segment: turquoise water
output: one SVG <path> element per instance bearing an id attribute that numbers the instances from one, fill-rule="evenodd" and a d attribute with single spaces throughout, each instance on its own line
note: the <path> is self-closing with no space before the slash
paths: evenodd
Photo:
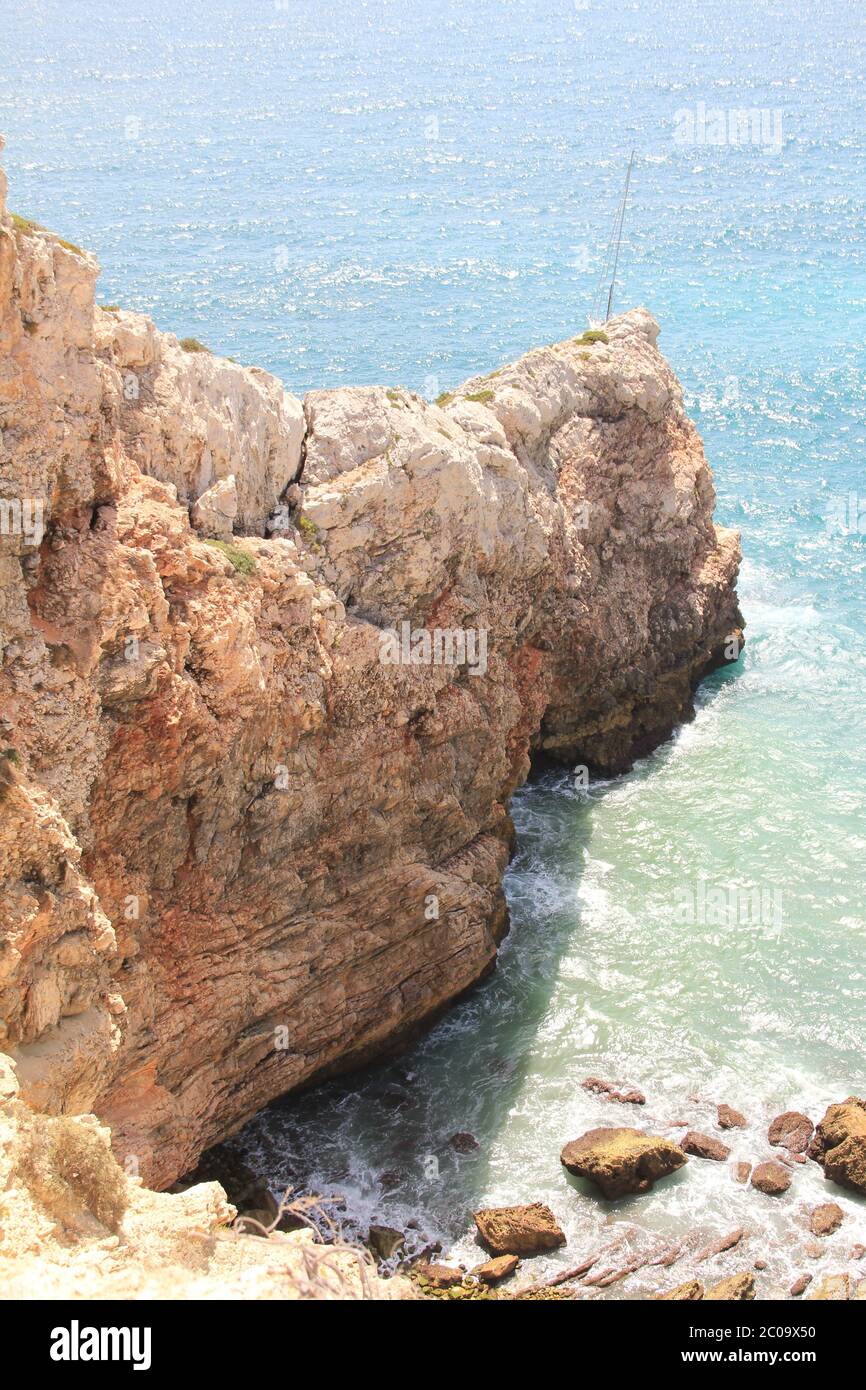
<path id="1" fill-rule="evenodd" d="M 718 1099 L 743 1108 L 755 1127 L 736 1139 L 736 1156 L 766 1157 L 765 1119 L 789 1103 L 816 1115 L 828 1101 L 866 1090 L 864 902 L 864 585 L 866 510 L 866 253 L 864 249 L 866 14 L 861 3 L 575 4 L 338 3 L 129 5 L 6 2 L 0 62 L 0 119 L 13 207 L 100 253 L 102 299 L 146 310 L 162 325 L 280 374 L 290 389 L 382 380 L 431 393 L 585 325 L 630 147 L 638 156 L 617 302 L 651 307 L 716 471 L 720 520 L 742 528 L 745 559 L 740 592 L 750 640 L 743 662 L 705 686 L 695 722 L 625 779 L 577 794 L 567 773 L 525 789 L 514 808 L 522 846 L 507 880 L 513 923 L 498 972 L 401 1061 L 271 1110 L 244 1133 L 244 1147 L 271 1177 L 344 1194 L 350 1223 L 417 1221 L 455 1253 L 473 1259 L 466 1214 L 480 1202 L 547 1199 L 567 1228 L 570 1246 L 549 1265 L 634 1229 L 632 1243 L 742 1224 L 765 1226 L 770 1282 L 802 1269 L 803 1209 L 827 1194 L 818 1169 L 798 1171 L 790 1194 L 774 1205 L 699 1160 L 651 1196 L 610 1208 L 562 1179 L 557 1150 L 585 1127 L 630 1117 L 579 1088 L 591 1072 L 642 1086 L 649 1100 L 639 1121 L 658 1128 L 680 1118 L 706 1128 Z M 703 107 L 765 111 L 781 143 L 682 144 L 673 135 Z M 862 1203 L 842 1197 L 849 1218 L 823 1262 L 834 1270 L 864 1227 Z M 456 1129 L 476 1134 L 481 1154 L 458 1158 L 446 1143 Z M 727 895 L 717 921 L 700 908 L 709 887 Z"/>

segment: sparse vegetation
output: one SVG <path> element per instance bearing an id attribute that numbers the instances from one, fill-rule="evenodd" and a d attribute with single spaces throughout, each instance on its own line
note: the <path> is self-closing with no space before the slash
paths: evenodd
<path id="1" fill-rule="evenodd" d="M 390 388 L 386 390 L 387 398 L 391 404 L 399 406 L 403 404 L 403 401 L 401 392 L 395 389 Z"/>
<path id="2" fill-rule="evenodd" d="M 115 314 L 120 312 L 120 306 L 113 304 L 105 304 L 98 306 L 105 312 Z"/>
<path id="3" fill-rule="evenodd" d="M 194 337 L 186 337 L 179 340 L 179 345 L 185 352 L 192 353 L 206 353 L 210 354 L 211 350 Z"/>
<path id="4" fill-rule="evenodd" d="M 303 536 L 310 541 L 315 541 L 318 537 L 318 528 L 314 522 L 308 517 L 304 515 L 300 515 L 297 519 L 297 526 Z"/>
<path id="5" fill-rule="evenodd" d="M 441 407 L 443 407 L 451 403 L 454 399 L 454 392 L 443 392 L 436 399 L 436 404 Z"/>
<path id="6" fill-rule="evenodd" d="M 80 255 L 84 253 L 79 246 L 59 236 L 35 221 L 14 213 L 10 213 L 14 231 L 24 235 L 31 235 L 38 232 L 44 232 L 51 236 L 60 245 L 70 252 Z"/>
<path id="7" fill-rule="evenodd" d="M 256 571 L 256 559 L 251 553 L 232 543 L 215 539 L 209 539 L 205 543 L 220 551 L 228 559 L 237 573 L 245 578 Z"/>
<path id="8" fill-rule="evenodd" d="M 601 343 L 606 344 L 610 341 L 608 336 L 602 329 L 590 329 L 585 331 L 582 335 L 574 340 L 577 344 L 588 344 Z"/>
<path id="9" fill-rule="evenodd" d="M 24 1183 L 54 1218 L 68 1225 L 78 1225 L 83 1208 L 105 1227 L 115 1232 L 119 1229 L 127 1204 L 127 1193 L 124 1175 L 106 1142 L 91 1127 L 68 1116 L 55 1117 L 35 1113 L 30 1119 L 16 1162 L 16 1169 Z"/>
<path id="10" fill-rule="evenodd" d="M 487 404 L 494 399 L 494 391 L 487 389 L 472 393 L 466 395 L 465 399 L 476 403 Z"/>

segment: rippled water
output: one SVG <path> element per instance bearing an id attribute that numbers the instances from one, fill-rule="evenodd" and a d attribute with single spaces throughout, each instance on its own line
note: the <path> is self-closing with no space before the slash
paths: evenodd
<path id="1" fill-rule="evenodd" d="M 291 389 L 381 380 L 434 394 L 471 374 L 584 326 L 630 146 L 638 155 L 619 303 L 646 303 L 656 314 L 717 476 L 720 520 L 742 527 L 745 557 L 741 593 L 750 642 L 741 666 L 708 682 L 694 723 L 626 778 L 579 795 L 567 774 L 547 777 L 517 797 L 520 851 L 507 880 L 513 923 L 497 973 L 400 1061 L 271 1109 L 240 1140 L 275 1185 L 297 1181 L 346 1197 L 349 1223 L 416 1221 L 455 1254 L 474 1260 L 469 1215 L 478 1204 L 546 1199 L 568 1230 L 568 1249 L 535 1265 L 544 1270 L 618 1238 L 633 1250 L 685 1234 L 752 1226 L 751 1255 L 767 1253 L 766 1290 L 804 1269 L 839 1269 L 864 1230 L 863 1202 L 827 1188 L 817 1168 L 798 1169 L 791 1192 L 776 1203 L 736 1186 L 719 1166 L 697 1160 L 649 1196 L 608 1207 L 561 1175 L 559 1145 L 591 1125 L 633 1117 L 580 1089 L 591 1072 L 641 1086 L 649 1099 L 638 1120 L 659 1129 L 679 1118 L 706 1129 L 719 1099 L 745 1110 L 754 1128 L 733 1138 L 737 1157 L 766 1157 L 766 1119 L 787 1104 L 817 1114 L 828 1101 L 866 1090 L 864 902 L 864 583 L 866 507 L 866 255 L 864 249 L 866 14 L 859 0 L 640 4 L 373 2 L 109 4 L 6 1 L 0 69 L 0 126 L 9 138 L 10 205 L 100 252 L 103 298 L 146 310 L 163 326 L 280 373 Z M 676 144 L 673 119 L 699 105 L 779 112 L 783 147 Z M 849 1215 L 818 1266 L 802 1250 L 807 1206 L 832 1195 Z M 719 887 L 738 896 L 719 922 L 700 911 L 698 894 Z M 479 1155 L 458 1157 L 446 1142 L 459 1129 L 478 1136 Z M 624 1297 L 650 1288 L 659 1271 L 621 1286 Z M 826 509 L 839 511 L 845 530 L 827 528 Z M 755 890 L 766 911 L 748 915 Z"/>

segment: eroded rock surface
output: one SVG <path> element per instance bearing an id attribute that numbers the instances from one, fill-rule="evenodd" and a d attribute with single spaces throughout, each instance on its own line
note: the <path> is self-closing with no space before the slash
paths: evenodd
<path id="1" fill-rule="evenodd" d="M 487 1249 L 497 1256 L 511 1255 L 529 1256 L 564 1245 L 566 1237 L 549 1208 L 541 1203 L 509 1207 L 481 1209 L 473 1215 L 480 1239 Z"/>
<path id="2" fill-rule="evenodd" d="M 626 1195 L 644 1192 L 650 1189 L 656 1181 L 680 1168 L 688 1161 L 684 1152 L 670 1140 L 645 1134 L 633 1128 L 596 1128 L 564 1146 L 560 1156 L 563 1165 L 571 1174 L 589 1179 L 598 1186 L 605 1197 L 612 1200 Z"/>
<path id="3" fill-rule="evenodd" d="M 408 391 L 365 388 L 310 393 L 303 408 L 272 376 L 181 345 L 140 316 L 94 307 L 95 259 L 6 216 L 0 187 L 0 496 L 5 524 L 0 539 L 0 798 L 0 872 L 5 902 L 0 959 L 0 1044 L 13 1055 L 27 1101 L 48 1112 L 94 1111 L 112 1127 L 116 1154 L 156 1186 L 168 1184 L 275 1095 L 367 1060 L 417 1029 L 492 967 L 507 918 L 500 880 L 513 842 L 507 803 L 537 751 L 608 772 L 624 768 L 686 718 L 701 674 L 740 650 L 736 534 L 713 525 L 713 481 L 673 372 L 656 349 L 657 323 L 642 309 L 611 321 L 606 344 L 571 341 L 534 351 L 432 406 Z"/>
<path id="4" fill-rule="evenodd" d="M 814 1138 L 809 1147 L 809 1155 L 822 1165 L 827 1178 L 860 1193 L 866 1193 L 866 1100 L 852 1096 L 843 1102 L 830 1106 L 817 1127 Z"/>

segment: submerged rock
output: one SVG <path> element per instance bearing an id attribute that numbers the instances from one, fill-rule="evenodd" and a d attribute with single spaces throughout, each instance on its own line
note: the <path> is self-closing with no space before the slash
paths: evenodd
<path id="1" fill-rule="evenodd" d="M 735 1181 L 742 1185 L 747 1184 L 752 1170 L 752 1165 L 746 1161 L 739 1161 L 732 1166 L 732 1173 Z"/>
<path id="2" fill-rule="evenodd" d="M 720 1128 L 724 1129 L 739 1128 L 746 1128 L 748 1123 L 744 1115 L 740 1112 L 724 1103 L 717 1106 L 717 1122 Z"/>
<path id="3" fill-rule="evenodd" d="M 700 1251 L 696 1257 L 696 1262 L 701 1262 L 717 1254 L 722 1253 L 737 1246 L 747 1234 L 742 1227 L 737 1229 L 718 1239 Z"/>
<path id="4" fill-rule="evenodd" d="M 827 1236 L 838 1230 L 844 1219 L 844 1213 L 841 1207 L 835 1203 L 828 1203 L 817 1206 L 811 1213 L 809 1223 L 811 1232 L 818 1236 Z"/>
<path id="5" fill-rule="evenodd" d="M 709 1160 L 724 1162 L 729 1158 L 731 1152 L 730 1148 L 718 1140 L 695 1131 L 689 1131 L 680 1142 L 680 1147 L 685 1153 Z"/>
<path id="6" fill-rule="evenodd" d="M 780 1195 L 787 1191 L 791 1185 L 792 1177 L 790 1170 L 774 1159 L 757 1165 L 751 1173 L 751 1185 L 760 1191 L 768 1195 Z"/>
<path id="7" fill-rule="evenodd" d="M 612 1200 L 626 1195 L 648 1191 L 655 1182 L 682 1167 L 688 1160 L 681 1148 L 670 1140 L 645 1134 L 636 1129 L 624 1128 L 596 1128 L 564 1146 L 560 1156 L 563 1166 L 572 1174 L 586 1178 L 595 1183 L 607 1198 Z"/>
<path id="8" fill-rule="evenodd" d="M 529 1256 L 564 1245 L 566 1237 L 549 1208 L 540 1202 L 529 1205 L 482 1209 L 473 1215 L 481 1242 L 495 1255 Z"/>
<path id="9" fill-rule="evenodd" d="M 802 1113 L 794 1111 L 787 1111 L 775 1118 L 771 1123 L 768 1130 L 768 1138 L 771 1145 L 785 1148 L 794 1153 L 804 1153 L 808 1147 L 814 1128 L 812 1121 Z"/>
<path id="10" fill-rule="evenodd" d="M 458 1153 L 465 1154 L 476 1152 L 480 1150 L 480 1145 L 475 1136 L 468 1132 L 457 1132 L 451 1136 L 448 1142 L 452 1148 Z"/>
<path id="11" fill-rule="evenodd" d="M 866 1100 L 851 1096 L 846 1101 L 830 1106 L 817 1127 L 814 1139 L 809 1147 L 809 1155 L 823 1166 L 825 1177 L 862 1194 L 866 1194 Z"/>
<path id="12" fill-rule="evenodd" d="M 588 1077 L 582 1083 L 583 1088 L 596 1094 L 603 1095 L 610 1100 L 628 1104 L 644 1105 L 647 1101 L 644 1093 L 637 1089 L 610 1082 L 594 1077 Z"/>

